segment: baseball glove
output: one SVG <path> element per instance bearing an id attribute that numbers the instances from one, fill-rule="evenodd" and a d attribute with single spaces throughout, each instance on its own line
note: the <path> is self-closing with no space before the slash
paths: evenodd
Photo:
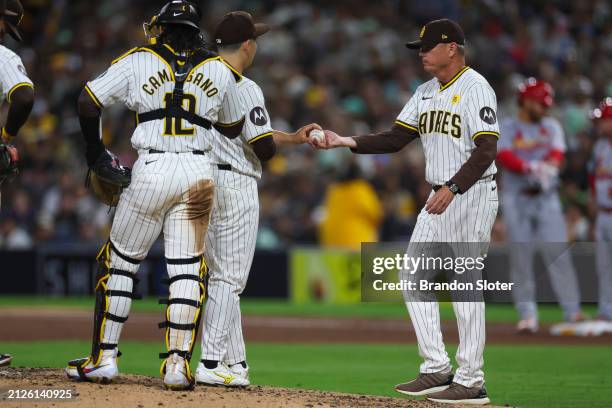
<path id="1" fill-rule="evenodd" d="M 91 187 L 94 194 L 100 201 L 110 206 L 117 206 L 119 198 L 123 189 L 129 186 L 131 179 L 131 169 L 120 165 L 118 159 L 110 151 L 104 151 L 98 158 L 88 172 L 86 180 L 86 186 Z"/>
<path id="2" fill-rule="evenodd" d="M 19 158 L 17 149 L 11 145 L 6 145 L 0 142 L 0 185 L 5 181 L 12 181 L 18 174 L 18 164 Z"/>

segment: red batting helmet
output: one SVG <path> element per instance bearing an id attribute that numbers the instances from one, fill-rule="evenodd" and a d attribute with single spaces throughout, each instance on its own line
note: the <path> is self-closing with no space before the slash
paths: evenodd
<path id="1" fill-rule="evenodd" d="M 551 85 L 544 81 L 536 79 L 532 77 L 526 80 L 523 84 L 519 85 L 519 100 L 530 99 L 540 102 L 543 106 L 550 107 L 553 105 L 554 95 L 554 91 Z"/>
<path id="2" fill-rule="evenodd" d="M 601 119 L 608 119 L 612 118 L 612 97 L 607 97 L 601 102 L 597 108 L 593 110 L 591 115 L 592 119 L 596 120 Z"/>

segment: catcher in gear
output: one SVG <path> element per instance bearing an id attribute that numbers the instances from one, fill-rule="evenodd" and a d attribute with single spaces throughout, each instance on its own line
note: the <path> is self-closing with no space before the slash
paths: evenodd
<path id="1" fill-rule="evenodd" d="M 135 287 L 140 264 L 162 231 L 168 275 L 169 297 L 159 302 L 167 305 L 165 320 L 158 326 L 165 329 L 166 352 L 159 354 L 163 361 L 160 371 L 166 388 L 174 390 L 191 389 L 195 383 L 189 364 L 197 335 L 205 292 L 206 265 L 203 260 L 204 244 L 212 207 L 214 188 L 209 154 L 214 138 L 211 127 L 218 126 L 226 137 L 234 137 L 240 134 L 244 120 L 244 109 L 229 109 L 237 102 L 236 84 L 241 78 L 229 64 L 206 50 L 199 27 L 200 9 L 189 1 L 175 0 L 168 3 L 145 26 L 151 43 L 130 50 L 114 60 L 108 69 L 86 85 L 79 98 L 79 118 L 86 145 L 85 155 L 90 171 L 89 183 L 103 203 L 117 205 L 108 242 L 99 253 L 95 290 L 96 300 L 92 346 L 90 356 L 69 361 L 65 371 L 69 378 L 82 381 L 109 382 L 118 375 L 118 345 L 123 325 L 128 318 Z M 118 102 L 136 113 L 136 127 L 130 141 L 139 154 L 132 171 L 119 165 L 118 160 L 105 149 L 100 132 L 101 110 Z"/>
<path id="2" fill-rule="evenodd" d="M 29 116 L 32 109 L 34 98 L 33 85 L 27 74 L 20 57 L 3 45 L 4 36 L 6 32 L 15 40 L 20 42 L 22 38 L 19 32 L 18 27 L 23 15 L 23 8 L 18 0 L 0 0 L 0 105 L 5 99 L 9 104 L 8 114 L 4 126 L 0 126 L 0 206 L 1 204 L 1 189 L 4 182 L 13 180 L 18 174 L 18 165 L 19 157 L 17 149 L 11 143 Z M 0 367 L 9 365 L 12 359 L 11 355 L 0 353 Z"/>

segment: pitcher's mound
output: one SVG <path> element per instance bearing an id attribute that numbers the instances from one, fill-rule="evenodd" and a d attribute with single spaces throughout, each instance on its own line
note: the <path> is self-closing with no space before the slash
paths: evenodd
<path id="1" fill-rule="evenodd" d="M 216 387 L 196 386 L 195 391 L 168 391 L 163 388 L 161 379 L 144 376 L 121 374 L 114 383 L 109 385 L 75 382 L 68 380 L 62 369 L 32 368 L 14 368 L 0 368 L 0 404 L 2 408 L 19 408 L 30 407 L 35 408 L 66 407 L 75 406 L 91 408 L 155 408 L 250 407 L 385 407 L 416 407 L 421 408 L 439 406 L 425 401 L 412 401 L 407 399 L 369 396 L 307 390 L 277 388 L 261 386 L 251 386 L 245 389 L 231 389 Z M 56 394 L 69 395 L 64 390 L 70 390 L 73 397 L 72 403 L 64 400 L 34 399 L 23 400 L 18 397 L 27 397 L 28 391 L 38 392 L 39 396 L 53 396 L 52 392 L 41 392 L 48 389 L 57 390 Z"/>

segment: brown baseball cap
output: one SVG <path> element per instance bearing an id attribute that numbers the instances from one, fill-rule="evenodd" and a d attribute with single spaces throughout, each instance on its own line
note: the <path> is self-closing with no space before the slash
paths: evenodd
<path id="1" fill-rule="evenodd" d="M 215 35 L 215 43 L 219 46 L 237 44 L 241 43 L 249 39 L 254 39 L 269 31 L 269 26 L 263 23 L 255 23 L 251 14 L 245 11 L 235 11 L 226 14 L 216 28 Z"/>
<path id="2" fill-rule="evenodd" d="M 423 26 L 419 35 L 419 40 L 413 41 L 406 44 L 406 47 L 412 49 L 419 49 L 425 52 L 429 51 L 440 43 L 449 43 L 454 42 L 463 46 L 465 42 L 465 37 L 462 29 L 457 22 L 447 19 L 438 19 L 430 22 Z"/>

